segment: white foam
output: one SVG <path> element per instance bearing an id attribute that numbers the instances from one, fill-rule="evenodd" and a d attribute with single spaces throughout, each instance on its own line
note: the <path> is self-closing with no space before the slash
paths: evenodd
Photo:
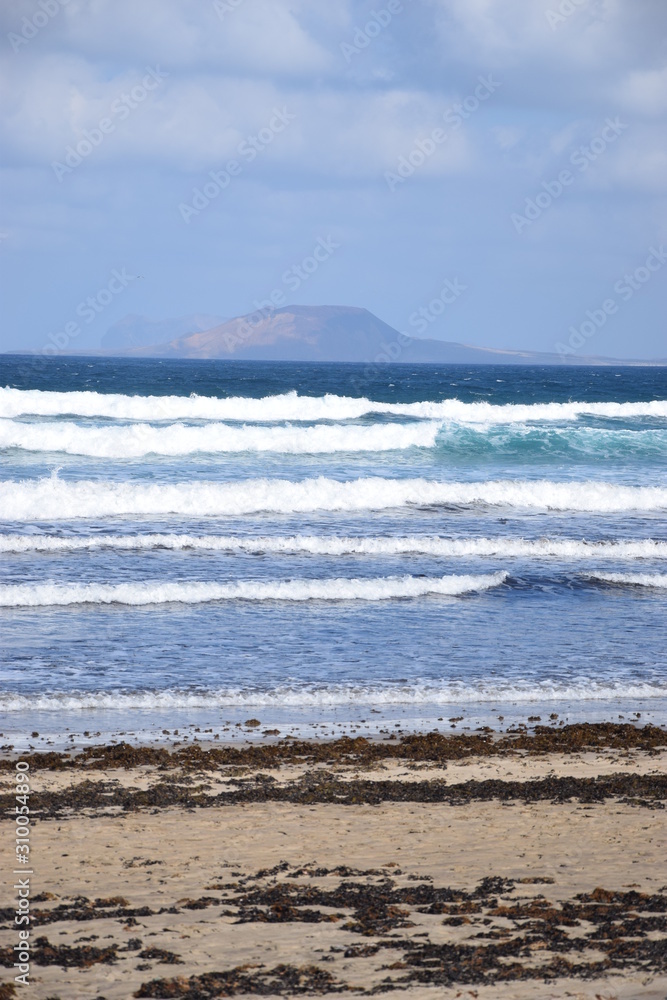
<path id="1" fill-rule="evenodd" d="M 61 392 L 7 388 L 0 389 L 0 417 L 14 417 L 23 415 L 44 416 L 60 416 L 73 415 L 146 421 L 192 419 L 252 421 L 319 420 L 354 419 L 370 413 L 392 414 L 432 419 L 448 419 L 465 422 L 506 423 L 539 420 L 553 421 L 574 420 L 585 414 L 612 418 L 667 417 L 667 400 L 619 403 L 613 402 L 582 402 L 519 404 L 466 403 L 453 398 L 436 402 L 391 403 L 328 394 L 320 397 L 301 396 L 293 392 L 256 399 L 248 397 L 231 397 L 224 399 L 201 396 L 134 396 L 83 391 Z"/>
<path id="2" fill-rule="evenodd" d="M 595 481 L 569 482 L 507 480 L 465 483 L 413 479 L 363 478 L 343 482 L 323 477 L 294 481 L 278 479 L 255 479 L 225 483 L 207 482 L 173 483 L 110 482 L 90 480 L 73 481 L 63 480 L 54 475 L 35 480 L 0 482 L 0 517 L 11 522 L 135 515 L 229 516 L 261 512 L 291 513 L 296 512 L 381 510 L 416 505 L 452 504 L 465 506 L 486 504 L 528 509 L 594 512 L 655 511 L 667 509 L 667 488 L 627 486 Z"/>
<path id="3" fill-rule="evenodd" d="M 283 685 L 271 690 L 231 687 L 208 690 L 169 689 L 160 691 L 78 691 L 23 695 L 0 693 L 0 710 L 7 712 L 68 711 L 90 710 L 113 711 L 158 711 L 185 709 L 246 708 L 305 708 L 322 709 L 367 705 L 375 707 L 436 705 L 523 704 L 539 703 L 552 706 L 562 703 L 619 701 L 626 706 L 640 699 L 664 699 L 667 695 L 667 685 L 648 682 L 586 678 L 571 682 L 546 679 L 540 682 L 514 678 L 505 681 L 445 682 L 418 681 L 413 683 L 380 685 L 367 684 Z M 126 726 L 132 725 L 131 720 L 123 720 Z"/>
<path id="4" fill-rule="evenodd" d="M 40 453 L 61 453 L 111 459 L 132 459 L 150 455 L 181 456 L 204 453 L 272 452 L 286 454 L 320 454 L 350 452 L 385 452 L 417 447 L 430 449 L 438 446 L 474 454 L 485 447 L 497 452 L 507 449 L 513 454 L 519 448 L 534 447 L 553 455 L 564 449 L 595 457 L 607 457 L 612 449 L 621 449 L 624 454 L 663 455 L 667 441 L 667 430 L 610 429 L 575 426 L 560 427 L 519 424 L 465 424 L 452 421 L 423 421 L 374 423 L 370 425 L 330 424 L 272 426 L 209 423 L 192 426 L 181 423 L 159 424 L 135 423 L 100 426 L 82 426 L 71 421 L 20 421 L 0 418 L 0 450 L 13 448 Z"/>
<path id="5" fill-rule="evenodd" d="M 221 584 L 210 582 L 152 582 L 109 584 L 58 584 L 54 583 L 7 585 L 0 586 L 0 607 L 28 607 L 65 606 L 79 604 L 119 604 L 135 606 L 156 605 L 173 602 L 191 604 L 225 600 L 273 601 L 349 601 L 353 600 L 374 601 L 435 595 L 455 596 L 498 586 L 507 578 L 507 573 L 502 572 L 488 575 L 464 575 L 427 578 L 409 576 L 376 578 L 267 581 L 243 581 Z"/>
<path id="6" fill-rule="evenodd" d="M 433 448 L 440 424 L 433 422 L 405 424 L 377 424 L 369 426 L 341 425 L 319 425 L 312 427 L 292 427 L 232 426 L 216 423 L 192 427 L 177 422 L 164 427 L 140 423 L 122 426 L 84 427 L 72 422 L 23 423 L 12 420 L 0 420 L 0 448 L 16 448 L 37 452 L 58 452 L 102 458 L 135 458 L 152 454 L 170 456 L 198 453 L 236 453 L 249 451 L 289 453 L 379 452 L 414 447 Z"/>
<path id="7" fill-rule="evenodd" d="M 590 542 L 576 539 L 547 539 L 529 540 L 511 537 L 454 539 L 429 536 L 388 537 L 331 536 L 294 535 L 290 536 L 230 536 L 151 533 L 135 535 L 116 535 L 68 536 L 7 534 L 0 536 L 0 552 L 9 553 L 45 552 L 51 553 L 109 549 L 136 551 L 156 549 L 285 554 L 309 554 L 329 556 L 355 555 L 386 556 L 406 554 L 420 554 L 447 557 L 552 558 L 567 560 L 601 559 L 606 560 L 667 559 L 667 543 L 650 539 Z"/>
<path id="8" fill-rule="evenodd" d="M 667 587 L 667 574 L 641 574 L 601 573 L 589 576 L 590 580 L 605 582 L 620 585 L 636 586 L 662 589 Z"/>

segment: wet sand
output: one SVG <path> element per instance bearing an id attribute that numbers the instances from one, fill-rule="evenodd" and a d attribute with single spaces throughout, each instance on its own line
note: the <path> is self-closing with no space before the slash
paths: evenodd
<path id="1" fill-rule="evenodd" d="M 280 741 L 250 746 L 133 747 L 127 744 L 29 757 L 32 793 L 32 952 L 29 997 L 92 1000 L 148 997 L 297 996 L 402 992 L 406 997 L 551 998 L 664 998 L 667 994 L 667 733 L 661 728 L 606 725 L 445 736 L 430 734 L 401 740 L 313 742 Z M 17 939 L 11 922 L 16 904 L 11 890 L 2 913 L 0 983 L 12 984 L 11 950 Z M 4 816 L 12 806 L 13 758 L 7 753 L 0 773 Z M 13 827 L 2 823 L 7 872 L 13 866 Z"/>

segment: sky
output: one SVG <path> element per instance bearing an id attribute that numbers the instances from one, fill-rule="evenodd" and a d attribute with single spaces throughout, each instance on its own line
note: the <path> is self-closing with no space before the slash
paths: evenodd
<path id="1" fill-rule="evenodd" d="M 3 316 L 0 350 L 44 349 L 53 343 L 71 353 L 98 346 L 107 329 L 128 313 L 160 320 L 197 313 L 224 318 L 245 314 L 280 291 L 289 303 L 363 306 L 404 333 L 485 346 L 638 358 L 667 357 L 667 3 L 663 0 L 107 0 L 4 0 L 0 12 L 2 67 L 0 250 Z"/>

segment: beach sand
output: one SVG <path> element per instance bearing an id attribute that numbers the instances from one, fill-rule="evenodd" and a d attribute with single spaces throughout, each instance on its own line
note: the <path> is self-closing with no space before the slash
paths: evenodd
<path id="1" fill-rule="evenodd" d="M 378 994 L 399 990 L 408 998 L 664 998 L 667 994 L 667 733 L 661 728 L 606 725 L 450 736 L 429 734 L 391 741 L 340 740 L 332 743 L 275 740 L 262 746 L 112 747 L 29 756 L 34 827 L 31 837 L 32 949 L 29 996 L 43 1000 L 125 1000 L 130 997 L 329 996 L 348 991 Z M 2 1000 L 12 996 L 15 895 L 12 885 L 14 830 L 4 821 L 5 898 L 0 935 Z M 13 757 L 6 752 L 2 771 L 3 815 L 12 807 Z"/>

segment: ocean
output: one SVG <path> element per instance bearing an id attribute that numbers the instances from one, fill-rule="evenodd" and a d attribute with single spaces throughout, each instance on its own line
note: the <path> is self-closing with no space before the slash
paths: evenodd
<path id="1" fill-rule="evenodd" d="M 0 395 L 0 619 L 3 636 L 0 699 L 2 741 L 16 747 L 127 736 L 260 737 L 267 730 L 307 735 L 465 728 L 540 720 L 667 720 L 665 597 L 667 586 L 667 373 L 660 367 L 559 367 L 319 364 L 4 356 Z"/>

